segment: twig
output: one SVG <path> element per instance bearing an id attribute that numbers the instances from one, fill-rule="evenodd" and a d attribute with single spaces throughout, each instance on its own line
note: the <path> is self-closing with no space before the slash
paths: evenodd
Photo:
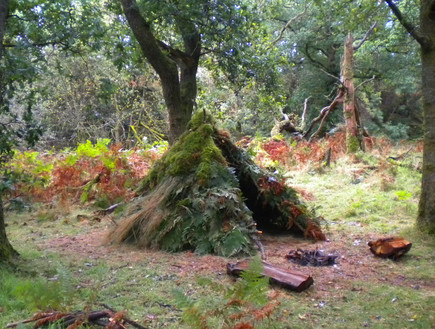
<path id="1" fill-rule="evenodd" d="M 124 317 L 123 320 L 127 323 L 139 329 L 147 329 L 147 328 L 142 326 L 136 322 L 127 318 Z M 106 308 L 111 311 L 116 313 L 116 310 L 115 310 L 107 305 L 108 304 L 102 303 L 100 305 Z"/>
<path id="2" fill-rule="evenodd" d="M 340 85 L 341 83 L 341 79 L 339 77 L 335 76 L 332 74 L 328 72 L 322 68 L 319 67 L 319 68 L 322 72 L 338 81 L 339 81 Z"/>
<path id="3" fill-rule="evenodd" d="M 416 146 L 417 145 L 414 145 L 412 146 L 405 152 L 401 154 L 396 157 L 389 156 L 387 159 L 393 159 L 391 160 L 397 161 L 406 157 Z"/>
<path id="4" fill-rule="evenodd" d="M 259 249 L 260 253 L 261 253 L 261 257 L 263 261 L 266 261 L 267 255 L 266 257 L 265 249 L 263 245 L 258 237 L 258 236 L 253 235 L 253 239 L 255 243 Z"/>
<path id="5" fill-rule="evenodd" d="M 360 83 L 359 85 L 355 87 L 355 91 L 356 90 L 364 84 L 373 80 L 377 77 L 375 76 L 373 76 L 373 77 Z"/>
<path id="6" fill-rule="evenodd" d="M 118 312 L 104 304 L 102 304 L 107 310 L 89 312 L 77 311 L 78 312 L 64 313 L 57 312 L 41 313 L 37 314 L 30 319 L 25 320 L 8 324 L 5 328 L 15 328 L 21 324 L 24 324 L 32 322 L 36 322 L 34 327 L 37 328 L 58 322 L 60 327 L 67 327 L 74 324 L 74 327 L 77 323 L 77 327 L 87 322 L 93 324 L 105 327 L 111 326 L 111 328 L 125 328 L 120 321 L 127 323 L 139 329 L 147 329 L 136 322 L 126 318 L 125 315 L 116 320 Z M 109 321 L 101 320 L 108 317 Z"/>

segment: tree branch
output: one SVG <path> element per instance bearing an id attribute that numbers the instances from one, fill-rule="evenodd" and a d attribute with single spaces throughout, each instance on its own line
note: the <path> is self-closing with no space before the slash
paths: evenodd
<path id="1" fill-rule="evenodd" d="M 272 45 L 274 45 L 279 41 L 281 40 L 286 29 L 287 29 L 297 20 L 305 14 L 307 9 L 307 5 L 305 3 L 305 6 L 304 11 L 300 13 L 294 17 L 289 20 L 281 30 L 278 37 L 272 42 Z"/>
<path id="2" fill-rule="evenodd" d="M 303 135 L 304 138 L 309 140 L 310 141 L 319 133 L 323 126 L 326 118 L 339 103 L 342 103 L 344 95 L 344 89 L 340 88 L 337 95 L 329 106 L 324 107 L 320 112 L 320 113 L 311 123 L 308 129 Z M 314 134 L 310 136 L 310 134 L 315 124 L 320 121 L 321 121 L 319 127 Z"/>
<path id="3" fill-rule="evenodd" d="M 164 54 L 161 49 L 159 42 L 152 33 L 150 25 L 142 16 L 135 0 L 121 0 L 122 8 L 133 33 L 139 44 L 143 53 L 162 80 L 167 80 L 178 81 L 178 74 L 175 62 Z"/>
<path id="4" fill-rule="evenodd" d="M 308 59 L 315 65 L 321 68 L 322 68 L 327 71 L 328 69 L 325 65 L 318 61 L 313 58 L 309 52 L 309 46 L 308 42 L 305 46 L 305 54 Z"/>
<path id="5" fill-rule="evenodd" d="M 180 49 L 175 49 L 171 47 L 165 43 L 159 40 L 156 40 L 161 49 L 167 52 L 168 53 L 168 57 L 172 59 L 172 60 L 176 62 L 183 61 L 187 60 L 187 59 L 189 56 L 185 53 L 179 50 Z"/>
<path id="6" fill-rule="evenodd" d="M 367 32 L 365 36 L 363 38 L 359 43 L 358 45 L 353 47 L 355 53 L 363 44 L 371 35 L 374 31 L 377 26 L 377 22 L 375 22 L 370 28 Z"/>
<path id="7" fill-rule="evenodd" d="M 402 25 L 413 38 L 424 48 L 430 48 L 431 46 L 429 41 L 427 37 L 421 34 L 417 27 L 415 26 L 405 18 L 400 10 L 395 3 L 391 0 L 385 0 L 392 11 Z"/>
<path id="8" fill-rule="evenodd" d="M 359 88 L 366 83 L 367 83 L 377 78 L 375 77 L 377 76 L 373 76 L 373 77 L 362 82 L 356 87 L 355 86 L 355 91 Z"/>
<path id="9" fill-rule="evenodd" d="M 304 104 L 303 111 L 301 119 L 301 128 L 302 132 L 304 129 L 305 131 L 306 123 L 308 108 L 308 101 L 311 97 L 310 95 L 309 97 L 305 99 Z"/>
<path id="10" fill-rule="evenodd" d="M 322 68 L 319 68 L 322 72 L 338 81 L 340 83 L 341 83 L 341 79 L 339 77 L 335 76 L 332 74 L 328 72 Z"/>

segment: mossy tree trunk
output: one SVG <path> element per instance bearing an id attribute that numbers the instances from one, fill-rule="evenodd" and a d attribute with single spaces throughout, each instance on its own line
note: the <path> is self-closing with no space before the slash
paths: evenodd
<path id="1" fill-rule="evenodd" d="M 353 81 L 354 69 L 354 55 L 353 44 L 354 38 L 350 32 L 345 42 L 344 53 L 342 64 L 342 82 L 345 90 L 343 102 L 343 107 L 346 131 L 346 148 L 348 153 L 354 153 L 360 150 L 364 150 L 364 140 L 361 131 L 359 120 L 358 108 L 356 102 L 355 93 L 355 89 Z"/>
<path id="2" fill-rule="evenodd" d="M 10 244 L 6 234 L 4 218 L 3 206 L 0 192 L 0 261 L 8 260 L 17 254 Z M 2 59 L 3 51 L 3 42 L 8 11 L 9 5 L 9 0 L 1 0 L 0 3 L 0 60 Z M 1 68 L 0 70 L 0 106 L 3 107 L 3 92 L 4 94 L 3 85 L 3 73 Z"/>
<path id="3" fill-rule="evenodd" d="M 141 48 L 143 54 L 160 77 L 163 93 L 169 116 L 169 141 L 172 145 L 185 130 L 187 124 L 191 118 L 197 91 L 196 78 L 197 71 L 201 50 L 201 46 L 200 35 L 195 26 L 190 22 L 175 18 L 177 26 L 182 36 L 183 42 L 183 51 L 176 49 L 170 47 L 161 41 L 155 38 L 150 25 L 142 15 L 135 0 L 121 0 L 122 7 L 130 27 Z"/>
<path id="4" fill-rule="evenodd" d="M 422 179 L 422 185 L 417 224 L 423 229 L 427 229 L 435 234 L 435 1 L 431 0 L 422 0 L 420 17 L 421 21 L 421 33 L 430 40 L 421 48 L 422 70 L 423 92 L 424 130 L 423 174 Z"/>
<path id="5" fill-rule="evenodd" d="M 4 215 L 2 200 L 1 195 L 0 196 L 0 262 L 3 261 L 7 261 L 13 257 L 18 255 L 18 253 L 14 250 L 7 237 L 5 228 Z"/>
<path id="6" fill-rule="evenodd" d="M 435 234 L 435 0 L 420 0 L 420 28 L 415 27 L 402 13 L 392 0 L 385 0 L 392 11 L 407 31 L 421 46 L 422 74 L 423 98 L 424 125 L 423 129 L 424 135 L 423 167 L 421 192 L 417 222 L 419 228 Z"/>
<path id="7" fill-rule="evenodd" d="M 7 18 L 8 14 L 9 2 L 8 0 L 0 0 L 0 60 L 2 60 L 3 56 L 4 47 L 3 43 L 4 37 Z M 0 68 L 0 105 L 3 109 L 4 103 L 3 95 L 4 93 L 3 72 L 3 68 Z"/>

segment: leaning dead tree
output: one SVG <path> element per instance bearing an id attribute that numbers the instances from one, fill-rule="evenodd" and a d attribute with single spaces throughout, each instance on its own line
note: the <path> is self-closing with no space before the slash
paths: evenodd
<path id="1" fill-rule="evenodd" d="M 179 140 L 154 166 L 144 181 L 141 190 L 141 196 L 131 205 L 129 215 L 107 236 L 110 243 L 130 243 L 145 248 L 157 248 L 170 251 L 192 250 L 199 253 L 210 253 L 227 256 L 252 254 L 259 239 L 259 230 L 274 232 L 287 232 L 317 240 L 325 240 L 318 220 L 300 200 L 295 190 L 285 185 L 283 180 L 258 167 L 246 152 L 235 146 L 227 133 L 219 130 L 210 115 L 199 110 L 191 120 L 186 131 Z"/>
<path id="2" fill-rule="evenodd" d="M 290 133 L 310 141 L 319 136 L 323 129 L 329 115 L 337 108 L 340 103 L 343 107 L 343 114 L 345 123 L 346 137 L 346 148 L 348 153 L 353 153 L 359 150 L 365 150 L 364 139 L 364 128 L 360 119 L 358 103 L 356 97 L 356 89 L 354 85 L 354 52 L 357 51 L 373 32 L 377 24 L 375 22 L 358 44 L 354 46 L 354 40 L 353 36 L 350 32 L 345 40 L 344 51 L 341 66 L 341 72 L 340 79 L 336 78 L 340 84 L 336 95 L 331 104 L 321 109 L 318 116 L 312 120 L 309 126 L 306 121 L 308 106 L 308 97 L 304 103 L 304 108 L 301 120 L 301 127 L 298 129 L 295 124 L 290 121 L 288 117 L 284 113 L 284 119 L 276 123 L 271 132 L 271 136 L 286 132 Z"/>
<path id="3" fill-rule="evenodd" d="M 349 33 L 346 40 L 344 48 L 344 54 L 341 66 L 341 80 L 344 91 L 343 105 L 343 109 L 346 131 L 346 149 L 348 153 L 354 153 L 360 150 L 364 151 L 365 149 L 363 134 L 363 128 L 360 119 L 359 111 L 356 100 L 354 81 L 353 77 L 354 75 L 354 49 L 353 44 L 354 40 L 353 35 Z"/>

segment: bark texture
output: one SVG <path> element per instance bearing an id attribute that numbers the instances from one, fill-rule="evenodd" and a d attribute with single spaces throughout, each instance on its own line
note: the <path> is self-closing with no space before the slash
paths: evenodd
<path id="1" fill-rule="evenodd" d="M 262 261 L 263 268 L 262 275 L 269 278 L 269 282 L 280 286 L 293 291 L 301 292 L 309 288 L 314 282 L 313 278 L 310 276 L 298 271 L 284 269 Z M 245 260 L 235 263 L 227 263 L 227 274 L 236 276 L 240 276 L 243 272 L 249 269 L 250 260 Z"/>
<path id="2" fill-rule="evenodd" d="M 4 46 L 3 43 L 4 37 L 6 24 L 8 13 L 9 4 L 9 0 L 0 0 L 0 61 L 3 57 Z M 4 91 L 3 78 L 3 69 L 0 69 L 0 107 L 4 107 L 4 100 L 3 95 Z"/>
<path id="3" fill-rule="evenodd" d="M 422 229 L 435 233 L 435 0 L 422 0 L 421 5 L 420 12 L 421 32 L 425 40 L 430 40 L 421 44 L 423 95 L 424 125 L 424 139 L 423 168 L 422 185 L 417 224 Z"/>
<path id="4" fill-rule="evenodd" d="M 18 255 L 18 253 L 14 250 L 7 237 L 5 228 L 4 215 L 2 200 L 0 194 L 0 262 L 2 261 L 6 261 L 12 258 L 13 257 Z"/>
<path id="5" fill-rule="evenodd" d="M 364 141 L 360 129 L 358 110 L 355 97 L 355 89 L 353 81 L 353 71 L 354 65 L 353 52 L 353 43 L 354 39 L 351 33 L 349 34 L 345 43 L 344 54 L 342 64 L 342 81 L 345 91 L 343 102 L 343 107 L 346 130 L 346 148 L 348 153 L 354 153 L 360 150 L 364 150 Z"/>
<path id="6" fill-rule="evenodd" d="M 5 261 L 18 254 L 11 245 L 7 237 L 5 227 L 3 206 L 1 197 L 0 193 L 0 261 Z M 2 59 L 3 53 L 3 42 L 8 12 L 9 4 L 9 0 L 0 0 L 0 60 Z M 3 89 L 3 73 L 0 69 L 0 106 L 3 107 L 4 106 Z"/>
<path id="7" fill-rule="evenodd" d="M 169 116 L 169 141 L 172 145 L 184 131 L 191 117 L 195 101 L 197 89 L 196 82 L 196 76 L 199 60 L 201 48 L 200 36 L 194 25 L 190 22 L 181 20 L 176 18 L 177 27 L 182 36 L 184 47 L 183 51 L 175 49 L 156 39 L 152 31 L 151 25 L 147 22 L 137 6 L 136 0 L 121 0 L 122 7 L 130 27 L 141 48 L 143 54 L 160 77 L 163 93 Z"/>

